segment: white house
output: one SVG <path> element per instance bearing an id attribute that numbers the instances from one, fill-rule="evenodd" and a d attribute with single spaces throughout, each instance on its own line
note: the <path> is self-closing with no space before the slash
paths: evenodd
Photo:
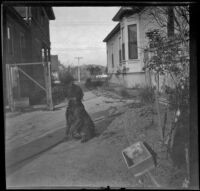
<path id="1" fill-rule="evenodd" d="M 150 7 L 121 7 L 112 20 L 119 22 L 110 33 L 106 37 L 102 42 L 106 42 L 107 48 L 107 62 L 108 72 L 111 76 L 110 81 L 112 83 L 116 83 L 124 86 L 128 88 L 131 88 L 139 85 L 142 86 L 146 85 L 149 81 L 149 79 L 145 72 L 142 70 L 144 65 L 144 50 L 148 44 L 148 40 L 145 34 L 148 30 L 153 29 L 160 28 L 149 15 L 147 10 L 150 10 Z M 121 72 L 126 69 L 126 74 L 123 75 Z"/>

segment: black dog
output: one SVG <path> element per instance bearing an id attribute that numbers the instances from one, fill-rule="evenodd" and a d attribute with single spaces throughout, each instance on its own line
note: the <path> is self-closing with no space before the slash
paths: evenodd
<path id="1" fill-rule="evenodd" d="M 69 105 L 66 111 L 66 115 L 67 127 L 66 135 L 72 137 L 77 138 L 81 138 L 81 142 L 85 142 L 95 136 L 95 126 L 92 120 L 89 115 L 85 109 L 85 108 L 81 101 L 73 100 L 72 99 L 69 103 Z"/>

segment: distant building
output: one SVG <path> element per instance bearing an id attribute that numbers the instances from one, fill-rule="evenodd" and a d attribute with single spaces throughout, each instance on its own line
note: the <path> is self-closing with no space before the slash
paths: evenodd
<path id="1" fill-rule="evenodd" d="M 51 7 L 18 7 L 7 5 L 3 5 L 3 51 L 3 66 L 4 92 L 4 96 L 5 104 L 9 104 L 10 100 L 15 99 L 26 97 L 31 98 L 35 92 L 41 91 L 41 88 L 29 78 L 20 71 L 23 70 L 30 77 L 36 80 L 42 86 L 46 87 L 45 79 L 45 75 L 44 66 L 41 64 L 34 64 L 30 65 L 30 63 L 38 63 L 44 61 L 50 61 L 50 45 L 49 24 L 49 20 L 54 20 L 55 18 L 53 10 Z M 12 65 L 11 70 L 11 74 L 8 75 L 7 71 L 8 65 Z M 17 67 L 13 67 L 13 64 L 21 64 L 23 65 L 17 65 Z M 29 63 L 29 65 L 23 64 L 21 63 Z M 10 85 L 11 89 L 9 90 Z"/>

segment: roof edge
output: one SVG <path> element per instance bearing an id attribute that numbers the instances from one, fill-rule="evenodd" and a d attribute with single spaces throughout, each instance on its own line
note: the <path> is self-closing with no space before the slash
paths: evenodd
<path id="1" fill-rule="evenodd" d="M 105 38 L 103 41 L 104 42 L 108 42 L 109 39 L 115 34 L 119 31 L 120 31 L 120 23 L 118 23 L 111 31 Z"/>
<path id="2" fill-rule="evenodd" d="M 118 21 L 126 14 L 133 14 L 138 13 L 144 9 L 144 6 L 134 6 L 130 7 L 121 7 L 117 13 L 115 15 L 112 20 L 114 21 Z"/>

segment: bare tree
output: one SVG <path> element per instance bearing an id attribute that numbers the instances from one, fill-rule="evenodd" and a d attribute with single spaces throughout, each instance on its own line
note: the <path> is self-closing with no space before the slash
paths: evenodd
<path id="1" fill-rule="evenodd" d="M 166 31 L 168 31 L 168 36 L 172 37 L 170 36 L 176 35 L 179 39 L 184 40 L 188 39 L 189 35 L 189 6 L 172 6 L 164 7 L 160 6 L 158 7 L 154 7 L 150 8 L 149 15 L 150 16 L 151 16 L 161 29 L 163 29 Z"/>

